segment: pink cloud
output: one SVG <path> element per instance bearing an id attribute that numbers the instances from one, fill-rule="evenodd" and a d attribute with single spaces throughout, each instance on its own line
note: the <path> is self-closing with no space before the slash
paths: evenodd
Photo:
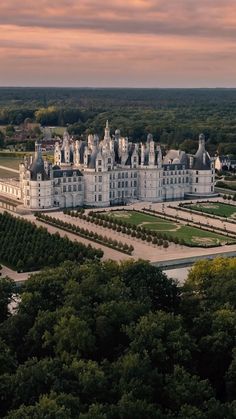
<path id="1" fill-rule="evenodd" d="M 162 0 L 112 0 L 108 2 L 104 0 L 41 0 L 40 5 L 32 0 L 21 2 L 17 0 L 6 1 L 2 0 L 0 4 L 0 51 L 2 59 L 0 70 L 0 84 L 89 85 L 117 85 L 168 86 L 189 85 L 235 85 L 233 70 L 236 64 L 236 16 L 234 0 L 198 0 L 174 0 L 169 2 Z"/>

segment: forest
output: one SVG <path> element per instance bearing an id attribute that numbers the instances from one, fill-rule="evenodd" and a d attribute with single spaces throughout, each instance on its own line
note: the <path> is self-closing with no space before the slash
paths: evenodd
<path id="1" fill-rule="evenodd" d="M 118 264 L 112 261 L 87 261 L 79 265 L 71 261 L 66 261 L 56 268 L 50 268 L 34 275 L 18 291 L 12 281 L 6 278 L 0 280 L 0 417 L 10 419 L 224 419 L 236 418 L 236 259 L 219 258 L 212 261 L 200 261 L 192 269 L 184 286 L 180 286 L 155 267 L 144 261 L 128 261 Z M 17 298 L 19 302 L 17 310 L 13 310 L 11 304 Z"/>
<path id="2" fill-rule="evenodd" d="M 133 141 L 144 140 L 150 131 L 154 136 L 155 140 L 168 147 L 179 147 L 187 152 L 195 152 L 197 148 L 197 141 L 200 131 L 205 133 L 209 152 L 213 154 L 217 151 L 221 154 L 229 154 L 236 155 L 236 89 L 127 89 L 37 88 L 0 88 L 0 126 L 6 126 L 9 133 L 15 125 L 21 125 L 27 117 L 43 126 L 67 126 L 69 132 L 79 138 L 91 133 L 97 133 L 101 136 L 103 132 L 105 121 L 109 119 L 113 134 L 116 128 L 121 129 L 121 134 L 128 137 Z"/>

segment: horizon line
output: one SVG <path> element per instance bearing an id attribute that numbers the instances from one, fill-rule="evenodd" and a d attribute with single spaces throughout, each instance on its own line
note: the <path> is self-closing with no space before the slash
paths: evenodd
<path id="1" fill-rule="evenodd" d="M 45 85 L 46 86 L 32 85 L 29 86 L 25 85 L 15 85 L 1 86 L 0 84 L 0 89 L 15 88 L 30 88 L 28 89 L 35 88 L 43 88 L 41 89 L 47 88 L 51 89 L 55 88 L 62 89 L 112 89 L 144 89 L 148 90 L 153 89 L 153 90 L 157 89 L 159 90 L 170 89 L 168 90 L 174 89 L 184 90 L 182 89 L 190 90 L 194 90 L 192 89 L 198 90 L 209 89 L 207 90 L 223 89 L 227 90 L 232 89 L 236 89 L 236 86 L 218 86 L 210 87 L 204 86 L 194 87 L 188 86 L 190 87 L 167 87 L 169 86 L 162 87 L 152 86 L 154 87 L 136 86 L 83 86 L 59 86 L 57 85 L 53 86 L 53 85 L 49 86 Z"/>

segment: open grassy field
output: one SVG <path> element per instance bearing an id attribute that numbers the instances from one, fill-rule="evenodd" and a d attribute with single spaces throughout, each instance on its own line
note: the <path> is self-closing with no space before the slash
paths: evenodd
<path id="1" fill-rule="evenodd" d="M 212 215 L 224 217 L 231 217 L 235 218 L 236 216 L 236 206 L 226 203 L 209 202 L 205 202 L 203 203 L 184 205 L 185 208 L 190 209 Z"/>
<path id="2" fill-rule="evenodd" d="M 195 227 L 187 226 L 147 214 L 141 213 L 134 211 L 123 211 L 112 211 L 108 214 L 113 218 L 119 219 L 126 222 L 137 226 L 144 227 L 147 229 L 161 232 L 173 237 L 176 238 L 185 240 L 186 244 L 198 246 L 209 247 L 217 245 L 221 245 L 231 243 L 236 241 L 226 236 L 219 234 L 202 230 Z"/>

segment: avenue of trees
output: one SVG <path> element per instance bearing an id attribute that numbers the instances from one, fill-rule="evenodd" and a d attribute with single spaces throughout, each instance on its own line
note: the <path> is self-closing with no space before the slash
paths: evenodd
<path id="1" fill-rule="evenodd" d="M 46 126 L 67 126 L 70 133 L 78 137 L 86 135 L 90 132 L 95 132 L 102 136 L 106 119 L 109 119 L 113 130 L 120 127 L 122 135 L 127 136 L 134 141 L 145 140 L 148 133 L 151 132 L 156 140 L 169 147 L 179 147 L 187 152 L 195 152 L 198 145 L 197 141 L 200 131 L 206 134 L 208 150 L 213 153 L 217 150 L 222 154 L 229 154 L 236 155 L 236 89 L 81 89 L 39 88 L 0 88 L 0 125 L 19 125 L 27 118 Z"/>
<path id="2" fill-rule="evenodd" d="M 0 254 L 0 262 L 21 271 L 28 271 L 37 270 L 46 266 L 58 266 L 58 264 L 65 260 L 76 261 L 81 264 L 85 259 L 92 259 L 101 258 L 103 254 L 102 250 L 92 248 L 91 246 L 86 246 L 81 243 L 71 241 L 65 237 L 60 237 L 59 233 L 53 234 L 48 233 L 47 229 L 42 227 L 38 227 L 30 222 L 15 217 L 6 212 L 0 214 L 0 235 L 1 239 Z"/>
<path id="3" fill-rule="evenodd" d="M 81 265 L 68 261 L 54 269 L 50 268 L 32 276 L 20 290 L 18 307 L 16 311 L 9 310 L 9 303 L 17 297 L 14 283 L 6 278 L 0 279 L 0 417 L 11 419 L 220 419 L 234 419 L 236 415 L 236 259 L 220 259 L 196 263 L 184 286 L 180 287 L 157 268 L 144 261 L 116 263 L 112 262 L 87 261 Z"/>

